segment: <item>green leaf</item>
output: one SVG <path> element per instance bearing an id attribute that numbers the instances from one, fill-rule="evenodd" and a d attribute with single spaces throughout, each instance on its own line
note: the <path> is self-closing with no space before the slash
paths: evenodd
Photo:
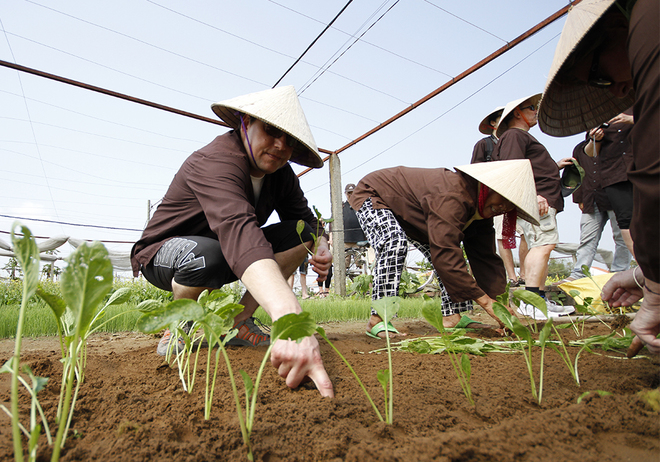
<path id="1" fill-rule="evenodd" d="M 187 320 L 198 321 L 203 319 L 205 315 L 203 307 L 193 300 L 185 299 L 179 299 L 144 314 L 137 321 L 136 326 L 139 330 L 145 333 L 156 333 L 165 328 L 178 324 L 179 322 Z"/>
<path id="2" fill-rule="evenodd" d="M 302 237 L 302 232 L 303 232 L 305 227 L 305 223 L 303 220 L 299 220 L 297 223 L 296 228 L 297 233 Z"/>
<path id="3" fill-rule="evenodd" d="M 378 314 L 385 323 L 385 324 L 389 323 L 392 318 L 397 314 L 400 307 L 400 297 L 386 297 L 381 299 L 372 301 L 372 308 L 376 310 Z"/>
<path id="4" fill-rule="evenodd" d="M 539 334 L 539 342 L 541 347 L 545 346 L 546 341 L 549 337 L 553 323 L 552 318 L 549 318 L 547 321 Z"/>
<path id="5" fill-rule="evenodd" d="M 505 326 L 520 338 L 531 342 L 532 340 L 531 334 L 527 328 L 513 315 L 502 305 L 498 302 L 493 302 L 493 309 L 497 317 L 503 322 Z"/>
<path id="6" fill-rule="evenodd" d="M 253 382 L 251 378 L 244 370 L 240 370 L 239 372 L 242 377 L 246 392 L 246 401 L 250 401 L 254 388 Z"/>
<path id="7" fill-rule="evenodd" d="M 283 316 L 274 322 L 271 331 L 271 342 L 280 339 L 287 339 L 299 342 L 304 338 L 313 335 L 316 330 L 316 324 L 309 312 L 303 312 L 299 314 L 292 313 Z"/>
<path id="8" fill-rule="evenodd" d="M 38 284 L 39 274 L 39 263 L 40 261 L 38 248 L 30 230 L 24 226 L 20 226 L 21 232 L 24 236 L 22 238 L 15 235 L 15 228 L 20 225 L 16 221 L 12 226 L 11 239 L 13 246 L 13 250 L 17 260 L 24 274 L 23 285 L 23 293 L 26 300 L 32 296 L 35 292 Z"/>
<path id="9" fill-rule="evenodd" d="M 112 287 L 113 281 L 113 268 L 106 249 L 101 242 L 95 242 L 91 244 L 84 243 L 75 250 L 67 259 L 68 265 L 62 274 L 61 285 L 62 295 L 68 306 L 72 311 L 76 320 L 75 327 L 82 337 L 86 333 L 98 307 Z"/>
<path id="10" fill-rule="evenodd" d="M 106 303 L 105 307 L 127 303 L 130 299 L 131 295 L 131 288 L 127 287 L 124 287 L 119 289 L 114 292 Z"/>
<path id="11" fill-rule="evenodd" d="M 10 357 L 0 368 L 0 373 L 13 373 L 13 357 Z"/>
<path id="12" fill-rule="evenodd" d="M 436 303 L 424 303 L 422 309 L 422 313 L 425 319 L 434 327 L 441 333 L 445 332 L 443 321 L 442 308 Z"/>
<path id="13" fill-rule="evenodd" d="M 390 380 L 390 370 L 388 369 L 382 369 L 377 372 L 377 379 L 385 391 L 387 391 L 387 387 Z"/>
<path id="14" fill-rule="evenodd" d="M 157 300 L 149 299 L 150 300 L 145 300 L 137 305 L 136 309 L 144 313 L 152 312 L 153 311 L 163 307 L 164 306 L 161 302 Z"/>
<path id="15" fill-rule="evenodd" d="M 66 303 L 62 298 L 57 295 L 47 292 L 40 287 L 39 286 L 36 290 L 37 295 L 50 307 L 58 321 L 59 321 L 66 309 Z"/>
<path id="16" fill-rule="evenodd" d="M 416 341 L 412 341 L 407 345 L 407 349 L 410 351 L 421 354 L 429 354 L 431 351 L 431 345 L 427 341 L 423 340 L 418 340 Z"/>
<path id="17" fill-rule="evenodd" d="M 513 292 L 513 296 L 518 299 L 526 303 L 531 304 L 541 311 L 547 318 L 549 317 L 547 311 L 547 306 L 546 302 L 539 294 L 522 289 L 519 289 Z"/>
<path id="18" fill-rule="evenodd" d="M 468 383 L 470 381 L 471 375 L 471 364 L 469 356 L 467 354 L 463 353 L 461 356 L 461 361 L 460 366 L 467 379 Z"/>

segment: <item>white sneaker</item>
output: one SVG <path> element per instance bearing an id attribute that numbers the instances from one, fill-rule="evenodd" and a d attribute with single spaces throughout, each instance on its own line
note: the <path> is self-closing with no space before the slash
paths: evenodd
<path id="1" fill-rule="evenodd" d="M 567 306 L 558 304 L 550 300 L 546 300 L 547 309 L 549 317 L 557 317 L 569 315 L 575 311 L 574 307 L 569 305 Z"/>
<path id="2" fill-rule="evenodd" d="M 547 318 L 542 312 L 542 311 L 537 308 L 533 305 L 521 301 L 518 309 L 518 313 L 524 316 L 530 317 L 536 320 L 547 320 Z"/>

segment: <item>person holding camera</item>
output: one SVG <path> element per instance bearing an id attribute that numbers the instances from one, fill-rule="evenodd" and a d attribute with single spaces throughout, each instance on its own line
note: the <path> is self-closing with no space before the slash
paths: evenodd
<path id="1" fill-rule="evenodd" d="M 634 120 L 631 108 L 588 132 L 589 140 L 583 151 L 590 157 L 597 157 L 600 168 L 601 186 L 606 193 L 615 215 L 619 229 L 629 251 L 634 257 L 633 242 L 630 232 L 630 226 L 633 209 L 633 185 L 628 179 L 627 172 L 633 161 L 633 154 L 632 145 L 629 135 L 633 128 Z"/>

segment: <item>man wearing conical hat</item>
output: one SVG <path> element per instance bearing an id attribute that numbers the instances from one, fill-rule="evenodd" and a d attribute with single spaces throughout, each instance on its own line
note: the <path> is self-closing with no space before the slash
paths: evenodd
<path id="1" fill-rule="evenodd" d="M 635 124 L 631 134 L 633 146 L 633 164 L 628 171 L 628 178 L 632 182 L 634 207 L 630 229 L 639 268 L 616 274 L 603 289 L 603 298 L 616 306 L 632 304 L 643 297 L 641 308 L 630 328 L 638 335 L 630 354 L 635 353 L 644 342 L 652 353 L 660 354 L 660 339 L 656 338 L 660 328 L 660 154 L 660 2 L 656 0 L 583 0 L 570 10 L 555 53 L 541 108 L 540 121 L 541 129 L 552 136 L 566 136 L 589 130 L 632 105 Z"/>
<path id="2" fill-rule="evenodd" d="M 538 224 L 538 214 L 532 170 L 528 160 L 518 160 L 509 162 L 483 163 L 456 167 L 456 172 L 442 168 L 431 169 L 398 167 L 374 171 L 360 180 L 349 200 L 356 212 L 361 226 L 376 255 L 373 273 L 373 300 L 397 295 L 409 242 L 419 249 L 432 264 L 446 291 L 443 301 L 443 321 L 446 327 L 464 327 L 474 322 L 453 309 L 456 303 L 474 300 L 501 324 L 492 310 L 492 304 L 496 296 L 505 291 L 506 277 L 502 262 L 496 251 L 491 217 L 514 211 L 524 219 Z M 388 331 L 397 336 L 398 332 L 391 323 L 387 327 L 374 309 L 367 324 L 367 335 L 376 338 L 384 337 Z M 468 271 L 461 243 L 464 247 L 474 278 Z"/>
<path id="3" fill-rule="evenodd" d="M 155 286 L 173 293 L 174 299 L 196 299 L 204 289 L 216 289 L 240 279 L 248 290 L 240 302 L 246 309 L 235 318 L 238 333 L 228 344 L 242 346 L 267 346 L 271 338 L 255 324 L 252 315 L 259 305 L 275 320 L 288 313 L 301 313 L 301 308 L 286 280 L 302 263 L 313 244 L 312 233 L 318 233 L 319 225 L 305 198 L 289 161 L 317 168 L 323 164 L 293 86 L 283 87 L 239 97 L 214 104 L 213 111 L 233 129 L 191 155 L 178 171 L 163 199 L 131 253 L 134 276 L 140 272 Z M 323 396 L 333 396 L 332 385 L 322 364 L 318 344 L 313 336 L 299 343 L 279 340 L 272 349 L 272 362 L 290 387 L 296 388 L 307 375 L 314 381 Z M 325 232 L 320 232 L 318 247 L 309 262 L 321 279 L 325 278 L 332 261 Z M 180 342 L 167 330 L 156 349 L 159 355 L 181 348 Z M 281 222 L 268 226 L 264 226 L 273 211 L 277 211 Z M 296 233 L 299 219 L 306 223 L 303 234 Z"/>
<path id="4" fill-rule="evenodd" d="M 538 212 L 541 218 L 541 224 L 537 226 L 524 222 L 520 222 L 529 249 L 525 262 L 525 285 L 527 290 L 534 292 L 545 298 L 545 283 L 547 276 L 549 257 L 559 240 L 556 215 L 563 210 L 564 204 L 561 192 L 559 170 L 572 163 L 570 158 L 563 159 L 558 163 L 554 161 L 544 146 L 529 133 L 530 129 L 536 125 L 538 104 L 542 94 L 536 94 L 509 102 L 504 109 L 496 131 L 499 141 L 493 152 L 493 160 L 530 159 L 535 181 L 538 204 Z M 565 308 L 546 299 L 548 311 L 565 314 Z M 521 303 L 520 312 L 524 314 L 537 314 L 533 306 Z"/>

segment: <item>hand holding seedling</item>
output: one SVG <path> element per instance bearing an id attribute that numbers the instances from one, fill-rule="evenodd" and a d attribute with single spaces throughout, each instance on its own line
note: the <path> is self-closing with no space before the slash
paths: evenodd
<path id="1" fill-rule="evenodd" d="M 271 362 L 274 367 L 278 369 L 278 374 L 286 380 L 286 385 L 293 389 L 298 387 L 304 380 L 307 377 L 312 380 L 323 397 L 334 397 L 333 385 L 323 365 L 318 342 L 314 336 L 303 338 L 299 343 L 288 340 L 278 340 L 274 345 L 271 354 Z"/>
<path id="2" fill-rule="evenodd" d="M 314 254 L 308 261 L 314 270 L 318 275 L 317 281 L 321 282 L 326 280 L 332 261 L 332 255 L 329 249 L 328 243 L 325 237 L 321 236 L 318 240 L 318 246 Z"/>
<path id="3" fill-rule="evenodd" d="M 496 301 L 492 299 L 487 295 L 485 294 L 475 300 L 488 314 L 490 316 L 497 322 L 500 327 L 497 331 L 504 335 L 504 330 L 505 326 L 503 322 L 497 317 L 493 309 L 493 303 Z M 508 307 L 510 313 L 515 316 L 515 314 L 512 309 Z"/>

